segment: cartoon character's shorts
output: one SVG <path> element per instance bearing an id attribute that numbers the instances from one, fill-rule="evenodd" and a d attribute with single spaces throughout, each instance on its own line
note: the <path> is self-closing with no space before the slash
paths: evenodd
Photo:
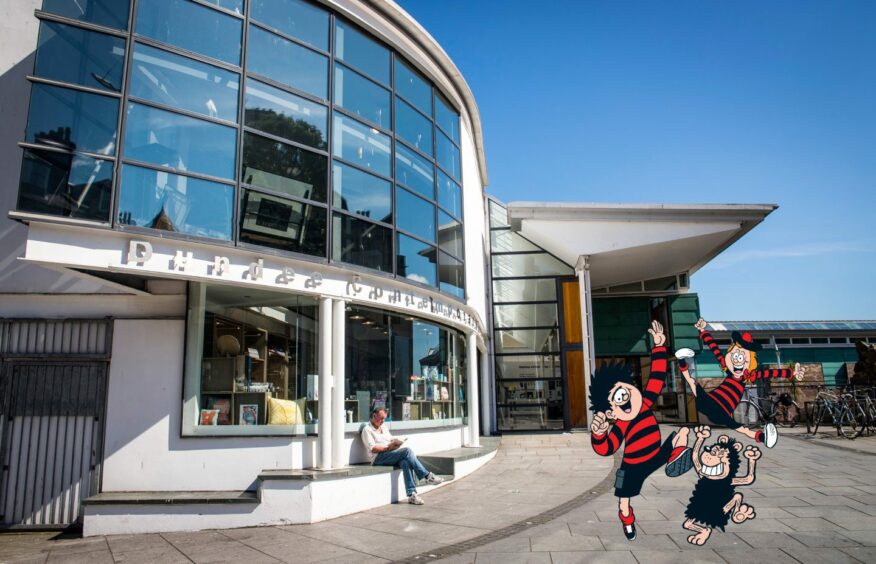
<path id="1" fill-rule="evenodd" d="M 654 472 L 668 462 L 673 450 L 672 442 L 676 434 L 674 431 L 662 444 L 656 455 L 647 461 L 631 464 L 624 461 L 616 472 L 615 489 L 615 497 L 630 498 L 640 494 L 644 481 Z"/>
<path id="2" fill-rule="evenodd" d="M 726 427 L 734 430 L 742 426 L 741 423 L 735 421 L 732 416 L 728 415 L 721 406 L 702 387 L 698 382 L 696 385 L 696 405 L 698 412 L 707 417 L 713 424 Z"/>

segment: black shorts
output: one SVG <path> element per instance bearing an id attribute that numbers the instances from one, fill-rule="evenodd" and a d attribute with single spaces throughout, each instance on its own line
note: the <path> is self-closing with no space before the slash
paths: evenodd
<path id="1" fill-rule="evenodd" d="M 698 412 L 707 417 L 713 424 L 733 429 L 739 428 L 741 424 L 735 421 L 732 416 L 728 415 L 721 406 L 702 387 L 698 382 L 696 385 L 696 405 Z"/>
<path id="2" fill-rule="evenodd" d="M 645 479 L 662 466 L 668 462 L 673 450 L 672 441 L 677 433 L 673 432 L 662 444 L 660 449 L 654 457 L 641 463 L 629 464 L 624 462 L 616 472 L 615 491 L 615 497 L 630 498 L 640 494 Z"/>

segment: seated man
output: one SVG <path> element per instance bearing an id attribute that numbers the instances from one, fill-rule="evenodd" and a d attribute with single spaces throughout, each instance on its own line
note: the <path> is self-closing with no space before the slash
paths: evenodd
<path id="1" fill-rule="evenodd" d="M 377 407 L 372 410 L 370 422 L 363 427 L 361 434 L 362 439 L 373 465 L 382 465 L 400 467 L 404 478 L 409 503 L 416 505 L 423 505 L 424 501 L 418 495 L 416 491 L 416 480 L 425 478 L 426 484 L 435 485 L 442 483 L 443 479 L 426 470 L 417 458 L 413 451 L 408 448 L 400 448 L 404 441 L 393 438 L 385 422 L 387 410 L 382 407 Z"/>

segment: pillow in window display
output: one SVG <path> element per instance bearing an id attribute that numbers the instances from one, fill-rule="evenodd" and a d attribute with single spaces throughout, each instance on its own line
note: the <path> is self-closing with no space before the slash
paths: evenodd
<path id="1" fill-rule="evenodd" d="M 199 424 L 202 425 L 214 426 L 218 424 L 218 420 L 220 411 L 219 409 L 200 409 L 200 420 Z"/>
<path id="2" fill-rule="evenodd" d="M 304 398 L 297 400 L 285 400 L 273 398 L 268 398 L 268 425 L 299 425 L 304 423 L 302 415 L 304 411 Z"/>

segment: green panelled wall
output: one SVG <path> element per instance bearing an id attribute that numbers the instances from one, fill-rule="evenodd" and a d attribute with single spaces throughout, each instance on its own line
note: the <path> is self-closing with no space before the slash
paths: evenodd
<path id="1" fill-rule="evenodd" d="M 650 342 L 647 331 L 651 322 L 650 297 L 625 297 L 623 298 L 593 298 L 594 345 L 596 356 L 649 355 Z M 699 317 L 699 302 L 696 293 L 669 297 L 669 309 L 675 348 L 689 347 L 699 351 L 701 346 L 698 337 L 698 333 L 693 326 Z"/>
<path id="2" fill-rule="evenodd" d="M 698 331 L 694 326 L 700 316 L 698 294 L 685 294 L 671 297 L 669 301 L 669 309 L 672 326 L 673 346 L 677 349 L 684 347 L 690 348 L 696 351 L 701 351 L 702 345 Z"/>
<path id="3" fill-rule="evenodd" d="M 848 382 L 844 367 L 845 363 L 858 361 L 858 354 L 853 347 L 816 347 L 808 348 L 803 347 L 799 348 L 781 348 L 782 363 L 787 365 L 788 362 L 813 363 L 820 363 L 823 369 L 825 385 L 829 387 L 844 385 Z M 700 378 L 717 378 L 722 377 L 720 367 L 713 355 L 707 349 L 696 356 L 696 376 Z M 758 354 L 758 362 L 762 364 L 774 364 L 776 360 L 775 351 L 767 349 Z"/>

